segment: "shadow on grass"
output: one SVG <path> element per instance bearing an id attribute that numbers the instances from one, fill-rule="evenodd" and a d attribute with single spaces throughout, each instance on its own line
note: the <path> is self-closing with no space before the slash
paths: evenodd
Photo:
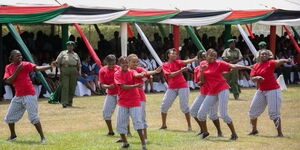
<path id="1" fill-rule="evenodd" d="M 72 107 L 67 107 L 67 109 L 85 109 L 87 107 L 74 106 L 70 106 Z"/>
<path id="2" fill-rule="evenodd" d="M 42 142 L 38 141 L 22 141 L 24 140 L 18 141 L 18 140 L 11 143 L 14 143 L 26 145 L 44 145 L 40 143 Z M 47 144 L 48 146 L 48 143 Z"/>
<path id="3" fill-rule="evenodd" d="M 184 133 L 195 133 L 192 131 L 181 130 L 173 129 L 166 129 L 162 130 L 158 129 L 160 131 L 171 132 Z"/>
<path id="4" fill-rule="evenodd" d="M 292 139 L 292 138 L 288 136 L 281 137 L 266 135 L 256 135 L 256 137 L 267 138 L 278 139 L 276 138 L 280 139 L 284 138 L 285 139 Z M 255 137 L 255 136 L 254 135 L 254 137 Z"/>

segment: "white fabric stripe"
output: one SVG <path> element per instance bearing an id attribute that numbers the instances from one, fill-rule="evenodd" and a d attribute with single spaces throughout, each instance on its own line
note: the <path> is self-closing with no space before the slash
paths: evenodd
<path id="1" fill-rule="evenodd" d="M 222 20 L 231 14 L 233 12 L 229 12 L 224 14 L 213 16 L 208 17 L 192 18 L 188 18 L 172 19 L 168 19 L 160 22 L 158 23 L 167 24 L 181 25 L 186 26 L 202 26 L 216 23 Z"/>
<path id="2" fill-rule="evenodd" d="M 96 24 L 109 22 L 114 20 L 126 14 L 129 11 L 121 11 L 119 12 L 114 13 L 99 15 L 60 15 L 45 22 L 45 23 L 56 24 L 66 24 L 70 23 L 87 24 Z"/>
<path id="3" fill-rule="evenodd" d="M 267 21 L 261 21 L 257 22 L 260 24 L 271 25 L 280 25 L 295 26 L 299 26 L 300 24 L 300 18 L 296 19 L 281 20 Z"/>
<path id="4" fill-rule="evenodd" d="M 121 34 L 120 32 L 121 38 L 121 55 L 123 56 L 127 56 L 127 50 L 128 36 L 127 38 L 128 34 L 127 28 L 127 24 L 126 22 L 122 22 L 120 25 L 120 30 Z"/>
<path id="5" fill-rule="evenodd" d="M 107 95 L 105 99 L 102 112 L 103 116 L 103 119 L 106 120 L 111 120 L 111 118 L 117 104 L 117 95 Z"/>
<path id="6" fill-rule="evenodd" d="M 14 123 L 20 120 L 22 117 L 25 111 L 27 110 L 28 114 L 28 118 L 32 124 L 35 124 L 39 122 L 38 109 L 37 97 L 32 95 L 26 95 L 28 96 L 15 97 L 12 99 L 8 109 L 8 111 L 4 119 L 6 123 Z"/>
<path id="7" fill-rule="evenodd" d="M 237 26 L 242 36 L 250 50 L 255 57 L 257 57 L 257 50 L 256 49 L 248 37 L 248 36 L 242 28 L 240 24 L 237 25 Z"/>
<path id="8" fill-rule="evenodd" d="M 153 57 L 160 66 L 164 65 L 163 64 L 161 60 L 157 54 L 147 38 L 137 23 L 135 23 L 135 26 L 143 41 L 146 46 Z"/>

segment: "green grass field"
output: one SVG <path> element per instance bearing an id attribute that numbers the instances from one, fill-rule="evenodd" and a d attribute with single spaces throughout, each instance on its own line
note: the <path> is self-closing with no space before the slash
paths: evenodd
<path id="1" fill-rule="evenodd" d="M 161 124 L 159 108 L 163 95 L 162 93 L 158 94 L 147 94 L 147 117 L 149 126 L 148 137 L 149 143 L 147 146 L 149 150 L 202 150 L 278 150 L 293 150 L 300 149 L 300 86 L 294 86 L 283 92 L 283 99 L 281 111 L 284 137 L 280 138 L 275 137 L 276 131 L 272 121 L 267 117 L 267 111 L 265 111 L 258 121 L 258 129 L 260 132 L 258 136 L 248 136 L 247 134 L 250 130 L 249 118 L 247 114 L 252 97 L 256 89 L 243 89 L 240 100 L 233 100 L 232 94 L 230 97 L 229 108 L 229 112 L 234 122 L 239 138 L 237 141 L 229 141 L 230 132 L 225 123 L 221 122 L 221 126 L 225 137 L 220 138 L 216 137 L 216 131 L 211 121 L 208 121 L 208 125 L 211 136 L 202 141 L 196 134 L 199 130 L 194 120 L 192 120 L 193 132 L 187 132 L 187 126 L 184 117 L 179 108 L 178 100 L 177 99 L 169 111 L 167 120 L 168 126 L 168 130 L 164 131 L 158 130 Z M 0 150 L 90 150 L 119 149 L 121 144 L 113 142 L 120 136 L 106 137 L 107 131 L 105 123 L 102 119 L 102 108 L 104 96 L 95 96 L 93 97 L 79 97 L 74 99 L 75 108 L 62 109 L 61 105 L 48 104 L 45 99 L 41 99 L 39 103 L 39 111 L 43 127 L 47 140 L 47 144 L 41 146 L 39 137 L 34 127 L 29 122 L 27 118 L 27 114 L 16 124 L 17 140 L 13 142 L 7 142 L 6 139 L 9 135 L 9 131 L 7 126 L 4 122 L 0 122 Z M 128 140 L 131 145 L 130 149 L 141 149 L 138 135 L 132 128 L 133 137 L 129 137 Z M 1 102 L 0 107 L 0 118 L 3 119 L 6 113 L 8 106 L 7 102 Z M 199 92 L 197 91 L 192 91 L 190 95 L 190 105 Z M 112 121 L 115 125 L 115 114 Z"/>

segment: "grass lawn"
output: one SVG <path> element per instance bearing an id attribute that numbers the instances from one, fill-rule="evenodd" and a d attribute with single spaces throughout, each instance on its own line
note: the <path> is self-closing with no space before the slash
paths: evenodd
<path id="1" fill-rule="evenodd" d="M 283 91 L 283 100 L 281 109 L 283 132 L 286 137 L 280 138 L 275 137 L 276 131 L 272 121 L 268 117 L 266 110 L 258 121 L 258 129 L 260 133 L 256 136 L 248 136 L 247 134 L 250 130 L 249 118 L 247 114 L 251 100 L 255 92 L 254 88 L 242 89 L 242 93 L 239 100 L 233 100 L 233 96 L 230 94 L 229 113 L 232 118 L 239 137 L 238 141 L 229 141 L 230 132 L 226 124 L 221 121 L 221 126 L 223 131 L 224 137 L 220 138 L 216 137 L 216 131 L 211 121 L 208 121 L 208 127 L 211 135 L 207 139 L 203 140 L 196 136 L 199 130 L 196 122 L 192 119 L 193 132 L 187 132 L 187 125 L 183 114 L 181 113 L 177 99 L 169 111 L 167 120 L 168 130 L 162 131 L 158 130 L 161 124 L 161 120 L 159 108 L 164 93 L 154 94 L 147 94 L 147 118 L 149 127 L 148 134 L 149 143 L 147 146 L 149 150 L 184 150 L 182 149 L 199 150 L 203 149 L 212 150 L 292 150 L 300 149 L 300 86 L 288 87 L 288 91 Z M 7 125 L 2 120 L 0 123 L 0 150 L 86 150 L 119 149 L 121 144 L 113 142 L 120 136 L 106 137 L 107 131 L 105 123 L 102 119 L 102 107 L 104 100 L 104 96 L 95 96 L 93 97 L 78 97 L 74 99 L 74 108 L 62 109 L 61 105 L 50 104 L 44 99 L 40 99 L 39 106 L 39 112 L 44 131 L 47 139 L 47 144 L 41 146 L 39 137 L 34 127 L 29 123 L 26 112 L 24 116 L 16 125 L 16 130 L 18 138 L 15 142 L 7 142 L 6 139 L 9 135 L 9 130 Z M 133 130 L 131 124 L 131 131 L 134 136 L 127 139 L 131 145 L 129 149 L 141 149 L 138 134 Z M 8 102 L 0 102 L 0 118 L 3 119 L 7 111 L 8 106 Z M 199 91 L 192 91 L 189 98 L 191 105 Z M 113 117 L 113 125 L 115 122 L 115 114 Z"/>

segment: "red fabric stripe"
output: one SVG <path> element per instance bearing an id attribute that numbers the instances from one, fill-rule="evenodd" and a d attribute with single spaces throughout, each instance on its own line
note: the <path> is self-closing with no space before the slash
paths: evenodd
<path id="1" fill-rule="evenodd" d="M 250 10 L 252 11 L 246 10 L 234 10 L 229 16 L 224 19 L 225 20 L 237 19 L 242 18 L 249 18 L 259 16 L 272 12 L 274 10 L 264 10 L 254 11 Z"/>
<path id="2" fill-rule="evenodd" d="M 129 24 L 127 22 L 127 30 L 128 36 L 129 38 L 133 38 L 134 36 L 134 35 Z"/>
<path id="3" fill-rule="evenodd" d="M 125 15 L 128 16 L 153 16 L 166 14 L 178 12 L 175 10 L 163 10 L 165 11 L 159 10 L 129 10 L 129 12 Z"/>
<path id="4" fill-rule="evenodd" d="M 36 6 L 27 7 L 15 6 L 1 6 L 0 9 L 0 14 L 25 14 L 38 13 L 43 12 L 56 10 L 62 8 L 69 7 L 67 6 L 69 5 L 65 4 L 61 6 L 42 6 L 44 7 Z"/>

